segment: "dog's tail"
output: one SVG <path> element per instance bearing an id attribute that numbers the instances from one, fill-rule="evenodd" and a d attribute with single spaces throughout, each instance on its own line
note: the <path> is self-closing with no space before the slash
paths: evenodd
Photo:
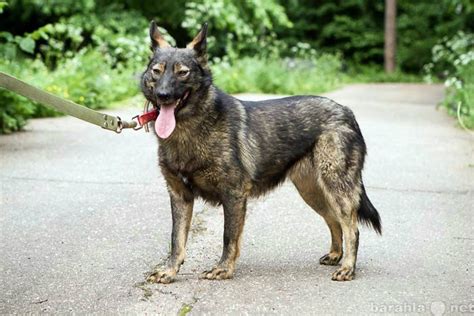
<path id="1" fill-rule="evenodd" d="M 369 199 L 366 193 L 364 185 L 362 183 L 362 189 L 360 197 L 360 203 L 358 211 L 358 220 L 363 223 L 367 225 L 372 227 L 378 234 L 382 235 L 382 228 L 380 215 Z"/>

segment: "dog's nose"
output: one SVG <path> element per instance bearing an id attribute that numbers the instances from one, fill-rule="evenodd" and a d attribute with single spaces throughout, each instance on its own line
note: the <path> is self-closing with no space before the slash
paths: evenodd
<path id="1" fill-rule="evenodd" d="M 161 101 L 167 101 L 171 98 L 171 94 L 166 92 L 158 92 L 157 94 L 157 98 Z"/>

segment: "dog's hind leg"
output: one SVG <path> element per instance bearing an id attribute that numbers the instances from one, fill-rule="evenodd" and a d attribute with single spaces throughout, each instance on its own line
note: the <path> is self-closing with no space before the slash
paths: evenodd
<path id="1" fill-rule="evenodd" d="M 316 212 L 323 217 L 329 228 L 331 236 L 331 242 L 330 251 L 319 259 L 320 264 L 327 265 L 337 265 L 342 258 L 343 254 L 342 244 L 343 242 L 343 235 L 341 226 L 338 219 L 332 213 L 320 187 L 319 188 L 316 182 L 316 176 L 314 173 L 314 168 L 310 159 L 305 158 L 296 165 L 290 174 L 290 178 L 305 202 Z"/>
<path id="2" fill-rule="evenodd" d="M 295 184 L 305 201 L 323 216 L 331 230 L 332 244 L 329 254 L 320 259 L 321 264 L 337 264 L 342 256 L 342 239 L 344 239 L 345 255 L 341 267 L 333 273 L 332 279 L 339 281 L 353 280 L 355 271 L 359 236 L 357 222 L 357 211 L 359 207 L 361 191 L 361 171 L 363 163 L 364 147 L 349 129 L 339 126 L 337 131 L 323 133 L 319 138 L 312 153 L 296 164 L 289 176 Z"/>
<path id="3" fill-rule="evenodd" d="M 341 267 L 336 270 L 332 275 L 332 280 L 339 281 L 349 281 L 354 278 L 356 265 L 357 256 L 359 241 L 359 233 L 357 223 L 357 214 L 355 208 L 350 214 L 344 215 L 340 218 L 340 222 L 342 229 L 344 237 L 345 247 L 345 255 Z"/>
<path id="4" fill-rule="evenodd" d="M 222 256 L 218 264 L 213 268 L 211 270 L 205 271 L 200 275 L 200 278 L 213 280 L 226 279 L 232 278 L 235 270 L 236 261 L 240 254 L 240 244 L 245 220 L 246 208 L 246 198 L 242 197 L 228 197 L 223 201 L 224 215 L 224 234 L 223 241 L 224 243 Z"/>
<path id="5" fill-rule="evenodd" d="M 323 256 L 319 260 L 320 264 L 325 265 L 337 265 L 342 258 L 343 254 L 342 246 L 343 240 L 343 235 L 341 226 L 338 221 L 329 216 L 324 217 L 324 218 L 330 230 L 331 236 L 331 247 L 329 253 Z"/>
<path id="6" fill-rule="evenodd" d="M 360 194 L 360 190 L 357 183 L 344 182 L 344 177 L 342 174 L 337 181 L 339 183 L 329 183 L 332 181 L 324 180 L 321 176 L 318 180 L 318 183 L 323 190 L 326 202 L 329 207 L 330 216 L 338 223 L 343 235 L 345 249 L 345 253 L 341 267 L 332 274 L 332 280 L 341 281 L 349 281 L 354 278 L 355 272 L 359 239 L 359 235 L 357 217 L 357 212 Z"/>

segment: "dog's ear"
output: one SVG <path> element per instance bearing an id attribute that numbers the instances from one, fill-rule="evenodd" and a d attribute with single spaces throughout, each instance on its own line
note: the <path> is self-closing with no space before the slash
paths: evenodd
<path id="1" fill-rule="evenodd" d="M 192 49 L 194 49 L 198 55 L 199 56 L 203 56 L 206 54 L 207 42 L 207 35 L 208 23 L 204 23 L 200 31 L 199 32 L 195 37 L 186 47 Z"/>
<path id="2" fill-rule="evenodd" d="M 156 50 L 158 48 L 164 48 L 171 47 L 171 45 L 165 40 L 163 36 L 158 29 L 157 25 L 156 25 L 155 21 L 151 21 L 149 33 L 150 33 L 151 45 L 152 50 Z"/>

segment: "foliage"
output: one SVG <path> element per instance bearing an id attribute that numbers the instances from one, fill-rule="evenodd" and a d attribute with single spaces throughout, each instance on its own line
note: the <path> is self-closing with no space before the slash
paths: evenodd
<path id="1" fill-rule="evenodd" d="M 341 51 L 344 59 L 356 64 L 383 64 L 384 18 L 384 2 L 377 0 L 341 0 L 337 1 L 321 0 L 290 0 L 282 2 L 285 6 L 289 19 L 295 24 L 291 30 L 283 30 L 280 34 L 289 40 L 292 45 L 298 41 L 307 41 L 313 46 L 329 52 Z M 397 60 L 400 70 L 419 73 L 423 65 L 429 62 L 430 50 L 442 36 L 452 36 L 459 30 L 473 31 L 474 25 L 474 5 L 472 0 L 442 0 L 438 1 L 422 0 L 415 1 L 409 0 L 397 0 L 397 31 L 398 39 Z"/>
<path id="2" fill-rule="evenodd" d="M 451 38 L 446 37 L 433 47 L 432 52 L 432 61 L 425 66 L 425 70 L 427 75 L 425 79 L 430 82 L 435 78 L 441 76 L 445 79 L 445 84 L 447 88 L 446 97 L 442 104 L 448 109 L 449 114 L 458 116 L 460 123 L 468 128 L 474 128 L 474 52 L 472 49 L 474 46 L 474 33 L 469 33 L 459 32 Z"/>
<path id="3" fill-rule="evenodd" d="M 291 27 L 292 25 L 287 16 L 283 7 L 274 1 L 262 0 L 236 1 L 228 0 L 194 0 L 186 3 L 186 8 L 182 25 L 188 32 L 190 36 L 194 36 L 197 31 L 205 20 L 211 25 L 211 31 L 208 40 L 211 54 L 221 56 L 225 54 L 234 59 L 243 55 L 253 55 L 265 52 L 271 52 L 271 45 L 275 45 L 276 37 L 275 28 L 282 27 Z"/>
<path id="4" fill-rule="evenodd" d="M 437 43 L 440 38 L 454 36 L 459 30 L 474 31 L 474 5 L 472 0 L 443 0 L 435 2 L 427 0 L 419 1 L 403 0 L 399 0 L 400 12 L 398 19 L 398 56 L 402 69 L 413 71 L 420 71 L 425 63 L 429 62 L 431 48 Z"/>
<path id="5" fill-rule="evenodd" d="M 3 1 L 0 1 L 0 13 L 3 13 L 3 8 L 7 6 L 7 2 Z"/>
<path id="6" fill-rule="evenodd" d="M 309 40 L 312 46 L 323 48 L 331 52 L 337 51 L 342 52 L 345 58 L 349 58 L 357 63 L 364 62 L 380 62 L 383 55 L 383 2 L 376 0 L 315 1 L 310 0 L 291 0 L 286 2 L 286 7 L 291 21 L 295 22 L 295 27 L 287 32 L 292 44 L 296 41 Z"/>
<path id="7" fill-rule="evenodd" d="M 458 79 L 461 85 L 451 84 L 448 86 L 447 94 L 443 104 L 448 110 L 450 114 L 457 116 L 460 125 L 468 129 L 474 129 L 474 64 L 472 61 L 470 64 L 460 70 Z"/>
<path id="8" fill-rule="evenodd" d="M 81 14 L 58 18 L 55 22 L 46 24 L 33 31 L 22 36 L 4 32 L 0 32 L 0 70 L 16 76 L 50 92 L 92 108 L 106 108 L 110 103 L 138 93 L 137 75 L 147 61 L 149 53 L 147 23 L 137 12 L 125 12 L 112 9 L 103 13 L 85 15 Z M 22 128 L 27 118 L 56 115 L 54 111 L 6 91 L 2 90 L 0 94 L 0 133 L 8 133 Z M 49 9 L 47 5 L 40 10 L 49 14 L 60 14 L 72 8 L 59 5 Z M 37 5 L 38 1 L 31 1 L 31 5 Z M 91 10 L 91 5 L 85 9 Z"/>
<path id="9" fill-rule="evenodd" d="M 215 78 L 216 84 L 227 92 L 231 93 L 248 92 L 254 92 L 288 94 L 308 94 L 324 92 L 338 87 L 342 81 L 340 56 L 325 54 L 309 59 L 274 59 L 254 58 L 246 57 L 235 61 L 231 64 L 228 59 L 216 60 L 211 67 Z"/>
<path id="10" fill-rule="evenodd" d="M 44 63 L 39 60 L 24 60 L 21 64 L 5 60 L 0 60 L 0 70 L 25 80 L 51 93 L 95 109 L 105 108 L 113 102 L 138 93 L 138 84 L 133 72 L 129 70 L 110 69 L 105 58 L 100 52 L 84 50 L 62 63 L 53 71 L 48 70 Z M 0 133 L 7 133 L 21 129 L 26 122 L 26 118 L 59 115 L 55 111 L 7 91 L 1 91 L 0 96 Z"/>
<path id="11" fill-rule="evenodd" d="M 372 65 L 356 65 L 354 64 L 349 66 L 346 72 L 346 77 L 345 82 L 350 83 L 359 83 L 388 82 L 393 82 L 416 83 L 422 81 L 422 77 L 417 74 L 413 74 L 404 72 L 397 68 L 393 73 L 385 73 L 382 66 Z"/>

